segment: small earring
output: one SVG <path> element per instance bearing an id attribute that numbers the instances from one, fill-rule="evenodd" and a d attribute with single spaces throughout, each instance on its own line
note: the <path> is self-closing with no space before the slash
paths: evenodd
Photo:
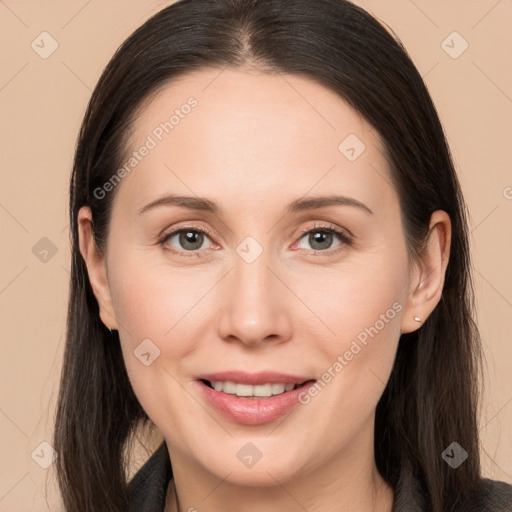
<path id="1" fill-rule="evenodd" d="M 414 319 L 416 321 L 420 323 L 422 322 L 421 318 L 419 316 L 415 316 Z"/>

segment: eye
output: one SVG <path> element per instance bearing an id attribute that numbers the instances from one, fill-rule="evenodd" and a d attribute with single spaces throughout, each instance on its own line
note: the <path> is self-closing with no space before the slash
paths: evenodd
<path id="1" fill-rule="evenodd" d="M 178 254 L 182 254 L 186 256 L 200 256 L 199 251 L 206 248 L 204 245 L 205 241 L 213 236 L 207 229 L 190 226 L 186 226 L 174 230 L 163 235 L 159 242 L 164 249 Z M 351 245 L 352 241 L 350 235 L 343 231 L 333 226 L 315 225 L 314 227 L 302 231 L 302 235 L 299 239 L 299 248 L 304 249 L 300 244 L 301 240 L 304 239 L 311 245 L 313 253 L 320 255 L 331 254 Z M 337 238 L 341 242 L 335 247 L 342 246 L 338 249 L 331 249 L 333 238 Z"/>
<path id="2" fill-rule="evenodd" d="M 178 253 L 184 253 L 189 252 L 188 256 L 199 255 L 194 252 L 205 248 L 203 245 L 206 238 L 210 238 L 210 233 L 205 229 L 194 227 L 183 227 L 166 234 L 163 237 L 163 238 L 158 242 L 168 250 Z M 172 245 L 173 249 L 167 249 L 168 245 Z M 176 250 L 176 243 L 178 247 Z"/>
<path id="3" fill-rule="evenodd" d="M 343 231 L 331 226 L 315 225 L 314 227 L 303 231 L 300 239 L 299 240 L 299 248 L 308 248 L 300 246 L 300 241 L 304 239 L 309 243 L 312 248 L 314 254 L 330 254 L 339 250 L 343 249 L 344 246 L 351 245 L 351 239 L 349 235 Z M 340 249 L 331 250 L 333 239 L 337 237 L 341 241 L 336 247 L 341 246 Z"/>

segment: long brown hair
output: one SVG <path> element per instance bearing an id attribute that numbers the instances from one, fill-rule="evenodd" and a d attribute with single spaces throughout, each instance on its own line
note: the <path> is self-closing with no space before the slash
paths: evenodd
<path id="1" fill-rule="evenodd" d="M 432 512 L 450 512 L 480 485 L 480 469 L 477 418 L 480 365 L 480 342 L 473 316 L 473 300 L 466 209 L 440 120 L 424 83 L 400 41 L 364 10 L 345 0 L 181 0 L 155 14 L 125 41 L 107 65 L 93 93 L 80 130 L 70 185 L 70 218 L 72 261 L 66 344 L 54 436 L 57 475 L 66 512 L 124 511 L 127 507 L 127 461 L 124 453 L 134 432 L 152 423 L 136 398 L 128 378 L 117 334 L 111 335 L 100 320 L 98 307 L 78 245 L 77 213 L 84 204 L 92 209 L 94 236 L 100 251 L 105 251 L 112 201 L 118 187 L 99 199 L 94 192 L 118 171 L 134 112 L 148 96 L 165 83 L 188 72 L 205 67 L 239 67 L 247 64 L 267 73 L 289 73 L 309 77 L 334 91 L 357 111 L 381 134 L 400 203 L 408 250 L 417 255 L 425 239 L 433 211 L 446 210 L 452 221 L 451 255 L 440 302 L 419 330 L 401 336 L 395 364 L 376 411 L 375 452 L 377 467 L 385 479 L 395 487 L 402 467 L 409 465 L 429 498 Z M 469 458 L 455 471 L 442 460 L 441 452 L 455 440 L 469 453 Z"/>

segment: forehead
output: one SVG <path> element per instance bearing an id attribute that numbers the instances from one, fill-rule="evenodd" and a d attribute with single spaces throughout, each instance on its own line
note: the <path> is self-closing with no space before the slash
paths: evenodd
<path id="1" fill-rule="evenodd" d="M 226 195 L 229 189 L 235 198 L 241 198 L 249 186 L 253 197 L 258 190 L 263 194 L 293 191 L 294 200 L 298 192 L 306 193 L 311 188 L 328 190 L 336 183 L 342 183 L 347 193 L 356 187 L 369 189 L 390 184 L 382 141 L 377 132 L 336 93 L 307 77 L 277 73 L 269 74 L 247 70 L 225 68 L 196 70 L 167 83 L 146 99 L 137 110 L 131 130 L 124 163 L 143 146 L 151 147 L 128 174 L 122 187 L 142 201 L 153 198 L 164 187 L 201 195 Z"/>
<path id="2" fill-rule="evenodd" d="M 136 111 L 129 146 L 137 145 L 143 135 L 152 133 L 159 125 L 168 121 L 175 115 L 172 121 L 174 134 L 179 136 L 186 128 L 177 129 L 179 124 L 185 126 L 193 123 L 214 126 L 216 132 L 223 135 L 237 133 L 246 125 L 248 130 L 257 125 L 264 129 L 261 139 L 281 128 L 287 128 L 290 135 L 296 135 L 299 130 L 303 137 L 321 137 L 331 133 L 335 140 L 348 128 L 372 138 L 372 143 L 381 145 L 381 140 L 376 131 L 334 91 L 306 76 L 279 73 L 267 74 L 250 69 L 214 68 L 205 68 L 187 73 L 163 84 L 143 101 Z M 187 117 L 192 117 L 192 122 L 180 123 Z M 186 105 L 193 101 L 197 105 L 189 109 Z"/>

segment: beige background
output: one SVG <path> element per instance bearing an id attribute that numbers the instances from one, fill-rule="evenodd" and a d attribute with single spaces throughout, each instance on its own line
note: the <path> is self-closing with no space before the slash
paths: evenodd
<path id="1" fill-rule="evenodd" d="M 37 463 L 48 459 L 51 449 L 42 443 L 50 441 L 63 348 L 69 269 L 67 193 L 75 141 L 86 104 L 101 71 L 119 44 L 148 17 L 168 3 L 117 0 L 39 1 L 0 0 L 0 66 L 1 142 L 0 220 L 2 232 L 0 283 L 1 328 L 0 419 L 0 511 L 29 511 L 60 510 L 51 468 L 44 469 Z M 481 419 L 484 474 L 512 483 L 512 347 L 510 329 L 512 314 L 511 230 L 512 208 L 512 65 L 512 2 L 508 0 L 396 0 L 392 1 L 362 0 L 358 2 L 391 26 L 403 42 L 426 81 L 445 128 L 471 214 L 471 234 L 480 325 L 488 367 L 485 405 Z M 39 54 L 52 48 L 49 36 L 39 36 L 47 31 L 59 46 L 46 60 Z M 456 30 L 470 46 L 457 58 L 450 57 L 463 49 L 464 40 L 450 34 Z"/>

